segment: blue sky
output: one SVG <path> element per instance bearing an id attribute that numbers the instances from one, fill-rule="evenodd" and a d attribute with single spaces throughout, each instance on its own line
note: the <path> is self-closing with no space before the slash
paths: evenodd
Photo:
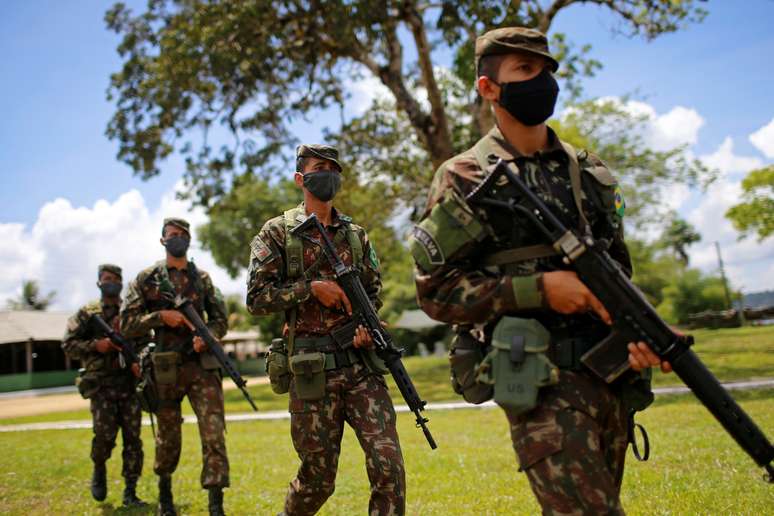
<path id="1" fill-rule="evenodd" d="M 77 267 L 38 242 L 44 234 L 56 238 L 65 231 L 47 232 L 42 220 L 60 221 L 73 213 L 92 218 L 103 212 L 97 205 L 130 207 L 136 218 L 158 219 L 168 209 L 186 210 L 186 206 L 173 200 L 173 188 L 182 175 L 182 160 L 176 157 L 164 162 L 162 176 L 144 182 L 134 177 L 128 167 L 115 160 L 117 146 L 103 135 L 113 109 L 105 97 L 110 74 L 121 67 L 115 47 L 119 39 L 105 28 L 103 14 L 112 2 L 85 0 L 74 2 L 9 0 L 0 4 L 0 147 L 0 237 L 10 234 L 42 264 L 60 262 L 59 266 L 40 265 L 43 277 L 61 290 L 72 287 L 57 283 L 56 273 L 76 273 Z M 690 143 L 692 153 L 722 163 L 730 183 L 714 193 L 676 192 L 677 206 L 689 220 L 701 222 L 700 229 L 710 230 L 723 220 L 709 222 L 709 214 L 717 215 L 718 205 L 711 204 L 714 194 L 719 202 L 738 191 L 738 180 L 753 166 L 774 161 L 749 141 L 749 136 L 774 120 L 773 72 L 768 65 L 774 52 L 774 34 L 770 25 L 774 17 L 774 0 L 749 0 L 745 2 L 708 2 L 709 15 L 703 23 L 649 42 L 611 33 L 618 21 L 601 8 L 576 5 L 558 15 L 553 30 L 565 32 L 577 44 L 591 43 L 593 56 L 604 63 L 604 68 L 584 85 L 589 96 L 617 96 L 637 92 L 642 109 L 649 109 L 662 138 Z M 774 274 L 772 238 L 760 245 L 749 241 L 734 248 L 735 237 L 727 229 L 722 239 L 730 245 L 728 263 L 740 266 L 736 278 L 749 290 L 752 277 L 741 269 L 752 260 L 758 275 Z M 335 125 L 339 113 L 331 113 L 297 127 L 299 137 L 317 139 L 324 124 Z M 39 270 L 18 264 L 0 273 L 0 299 L 17 280 L 16 274 L 32 276 Z M 0 243 L 0 266 L 10 260 L 25 260 L 12 253 L 9 236 Z M 695 251 L 698 266 L 711 268 L 711 250 L 709 244 Z M 353 91 L 355 104 L 368 101 L 368 80 Z M 774 288 L 774 278 L 761 285 Z M 228 283 L 236 292 L 239 283 Z M 141 7 L 145 2 L 126 2 Z"/>

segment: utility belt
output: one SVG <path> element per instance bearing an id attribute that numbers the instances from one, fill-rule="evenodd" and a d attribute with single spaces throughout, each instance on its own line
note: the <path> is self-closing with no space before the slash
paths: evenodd
<path id="1" fill-rule="evenodd" d="M 326 335 L 311 337 L 296 337 L 294 345 L 294 354 L 298 352 L 304 353 L 316 351 L 325 354 L 325 359 L 324 368 L 326 371 L 339 369 L 363 362 L 358 353 L 355 352 L 353 343 L 356 327 L 356 321 L 351 321 L 336 328 Z"/>

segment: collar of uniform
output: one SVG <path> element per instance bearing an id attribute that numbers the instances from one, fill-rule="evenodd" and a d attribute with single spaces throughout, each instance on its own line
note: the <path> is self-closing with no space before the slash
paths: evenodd
<path id="1" fill-rule="evenodd" d="M 119 296 L 118 301 L 118 302 L 105 303 L 105 299 L 100 298 L 100 305 L 102 308 L 109 307 L 119 307 L 121 304 L 121 300 Z"/>
<path id="2" fill-rule="evenodd" d="M 334 207 L 332 207 L 332 222 L 329 227 L 338 227 L 344 223 L 351 223 L 352 219 L 348 216 L 341 213 Z M 305 206 L 304 202 L 302 202 L 298 205 L 299 211 L 296 217 L 296 221 L 300 223 L 304 222 L 307 218 Z"/>
<path id="3" fill-rule="evenodd" d="M 187 268 L 188 263 L 187 260 L 185 266 L 181 268 L 171 266 L 164 261 L 164 265 L 168 271 L 172 270 L 187 271 L 188 267 Z"/>
<path id="4" fill-rule="evenodd" d="M 505 138 L 496 123 L 486 136 L 490 139 L 490 151 L 497 157 L 507 161 L 512 161 L 520 157 L 529 157 L 522 154 L 511 144 Z M 537 157 L 547 155 L 551 155 L 558 152 L 564 155 L 565 153 L 560 141 L 555 132 L 549 127 L 547 127 L 548 133 L 548 149 L 538 151 L 531 157 Z"/>

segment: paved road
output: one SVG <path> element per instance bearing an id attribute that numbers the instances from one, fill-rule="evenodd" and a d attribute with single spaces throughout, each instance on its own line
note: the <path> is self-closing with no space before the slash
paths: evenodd
<path id="1" fill-rule="evenodd" d="M 82 420 L 80 421 L 67 421 L 35 423 L 11 425 L 0 425 L 0 432 L 7 432 L 37 430 L 91 429 L 91 420 Z M 228 422 L 265 420 L 276 420 L 289 419 L 289 413 L 284 410 L 277 411 L 261 412 L 257 413 L 253 412 L 229 414 L 225 417 Z M 454 401 L 456 402 L 447 402 L 429 403 L 426 407 L 427 411 L 469 409 L 487 409 L 496 407 L 495 403 L 491 401 L 478 405 Z M 741 390 L 774 387 L 774 378 L 768 379 L 723 383 L 724 387 L 729 390 Z M 689 393 L 689 388 L 682 386 L 654 388 L 655 395 L 668 395 Z M 184 416 L 184 423 L 196 423 L 196 416 Z M 396 405 L 396 412 L 408 412 L 408 407 L 404 405 Z M 142 424 L 150 426 L 150 421 L 147 417 Z"/>

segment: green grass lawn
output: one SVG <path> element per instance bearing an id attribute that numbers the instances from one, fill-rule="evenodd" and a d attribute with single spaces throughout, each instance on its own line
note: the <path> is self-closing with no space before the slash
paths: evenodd
<path id="1" fill-rule="evenodd" d="M 638 420 L 646 426 L 651 436 L 652 458 L 641 464 L 629 457 L 622 493 L 624 506 L 630 514 L 771 514 L 774 507 L 774 488 L 761 480 L 761 472 L 702 407 L 689 396 L 675 396 L 640 415 Z M 498 409 L 469 409 L 428 413 L 439 448 L 432 452 L 407 414 L 399 414 L 399 429 L 407 467 L 408 514 L 429 515 L 535 514 L 539 512 L 524 475 L 518 472 L 504 414 Z M 88 491 L 91 464 L 88 457 L 90 430 L 66 430 L 0 434 L 4 450 L 0 458 L 0 514 L 153 514 L 153 509 L 126 511 L 120 508 L 121 482 L 118 449 L 109 463 L 109 494 L 105 503 L 93 502 Z M 289 421 L 232 423 L 228 426 L 227 443 L 232 470 L 232 487 L 226 491 L 226 509 L 229 514 L 275 514 L 281 509 L 287 484 L 293 477 L 298 464 L 289 436 Z M 336 492 L 320 513 L 326 515 L 363 514 L 367 509 L 368 489 L 363 456 L 351 431 L 346 430 Z M 199 486 L 201 458 L 196 425 L 184 425 L 182 460 L 173 480 L 177 507 L 185 514 L 206 514 L 206 494 Z M 770 436 L 774 431 L 774 388 L 741 397 L 742 405 Z M 157 496 L 152 466 L 153 444 L 147 427 L 143 432 L 147 457 L 138 492 L 143 499 L 155 502 Z"/>
<path id="2" fill-rule="evenodd" d="M 729 381 L 753 378 L 774 377 L 774 326 L 764 327 L 749 327 L 736 329 L 702 330 L 694 332 L 696 342 L 694 350 L 716 376 L 722 381 Z M 462 400 L 452 391 L 448 380 L 449 375 L 448 360 L 443 357 L 410 357 L 405 360 L 405 364 L 421 396 L 428 401 Z M 248 388 L 261 411 L 287 409 L 287 395 L 279 396 L 274 394 L 268 385 L 255 385 Z M 0 424 L 7 424 L 67 420 L 90 419 L 90 413 L 85 410 L 9 419 L 0 419 Z M 250 406 L 237 389 L 225 392 L 227 413 L 252 411 Z M 673 374 L 666 375 L 656 372 L 654 378 L 654 386 L 681 385 L 680 380 Z M 183 405 L 185 414 L 193 413 L 186 401 Z M 398 393 L 393 381 L 389 379 L 392 393 Z M 402 403 L 401 399 L 396 399 L 396 403 Z"/>

